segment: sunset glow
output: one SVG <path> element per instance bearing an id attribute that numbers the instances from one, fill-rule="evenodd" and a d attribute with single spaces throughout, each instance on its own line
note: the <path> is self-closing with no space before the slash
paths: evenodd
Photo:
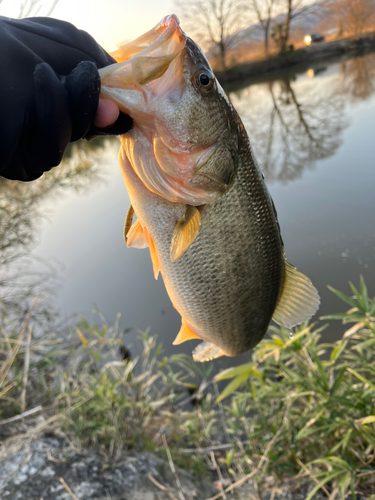
<path id="1" fill-rule="evenodd" d="M 67 21 L 88 32 L 108 51 L 114 50 L 119 44 L 132 40 L 150 29 L 160 21 L 165 16 L 172 13 L 173 5 L 172 0 L 160 0 L 156 3 L 152 0 L 139 0 L 135 2 L 127 0 L 75 0 L 60 0 L 53 12 L 52 17 Z M 0 15 L 12 17 L 18 17 L 20 10 L 21 0 L 3 0 L 0 4 Z M 38 16 L 45 15 L 51 4 L 51 0 L 45 0 Z"/>

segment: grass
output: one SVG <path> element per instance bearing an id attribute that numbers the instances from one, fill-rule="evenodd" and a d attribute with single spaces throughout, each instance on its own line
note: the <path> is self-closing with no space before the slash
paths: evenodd
<path id="1" fill-rule="evenodd" d="M 53 336 L 33 338 L 31 310 L 19 328 L 12 327 L 3 310 L 0 325 L 0 354 L 3 360 L 0 370 L 0 429 L 17 429 L 15 418 L 30 419 L 26 412 L 36 408 L 49 419 L 53 418 L 82 447 L 96 449 L 107 462 L 116 462 L 126 449 L 146 449 L 167 456 L 166 442 L 176 464 L 202 475 L 217 474 L 228 483 L 227 492 L 235 489 L 251 478 L 257 482 L 259 495 L 268 488 L 296 477 L 309 479 L 312 485 L 306 500 L 310 500 L 316 491 L 323 489 L 330 498 L 374 498 L 375 482 L 375 300 L 369 296 L 362 277 L 358 289 L 351 285 L 351 296 L 331 290 L 351 308 L 346 313 L 328 316 L 322 321 L 339 320 L 349 327 L 341 339 L 333 343 L 324 343 L 325 324 L 305 324 L 294 330 L 292 339 L 288 330 L 272 326 L 269 334 L 250 355 L 251 362 L 224 371 L 212 378 L 210 364 L 195 365 L 188 356 L 178 355 L 165 358 L 155 336 L 139 333 L 143 346 L 140 356 L 132 360 L 120 358 L 119 352 L 126 352 L 117 320 L 113 326 L 90 324 L 83 319 L 74 327 L 69 345 Z M 37 298 L 31 309 L 38 307 Z"/>
<path id="2" fill-rule="evenodd" d="M 336 290 L 331 290 L 352 308 L 346 313 L 328 316 L 322 319 L 340 319 L 346 324 L 355 323 L 338 342 L 327 344 L 322 341 L 324 326 L 304 325 L 295 330 L 292 340 L 286 329 L 271 327 L 271 339 L 263 340 L 254 351 L 252 362 L 225 371 L 217 376 L 217 380 L 232 379 L 221 394 L 221 399 L 233 394 L 225 410 L 232 416 L 228 420 L 232 435 L 243 435 L 246 441 L 244 461 L 247 457 L 260 457 L 268 444 L 273 442 L 259 477 L 260 483 L 268 474 L 280 478 L 301 473 L 307 474 L 318 483 L 306 500 L 310 500 L 315 491 L 324 486 L 328 492 L 337 491 L 340 498 L 353 497 L 358 493 L 367 494 L 375 490 L 375 334 L 375 300 L 368 298 L 366 286 L 362 277 L 359 291 L 351 284 L 353 297 L 349 297 Z M 242 392 L 232 393 L 242 385 Z"/>

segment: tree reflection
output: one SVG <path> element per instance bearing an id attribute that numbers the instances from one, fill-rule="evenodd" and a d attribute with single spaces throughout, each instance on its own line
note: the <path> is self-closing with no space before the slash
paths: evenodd
<path id="1" fill-rule="evenodd" d="M 336 152 L 342 141 L 342 133 L 349 123 L 345 115 L 345 102 L 369 99 L 375 91 L 375 54 L 367 54 L 338 63 L 331 73 L 320 67 L 308 70 L 309 79 L 296 78 L 296 74 L 306 72 L 306 67 L 294 68 L 295 74 L 279 77 L 273 80 L 257 84 L 241 88 L 231 92 L 230 97 L 234 105 L 241 115 L 249 134 L 250 140 L 261 168 L 269 182 L 279 181 L 285 183 L 300 177 L 306 169 L 313 169 L 317 161 L 328 158 Z"/>
<path id="2" fill-rule="evenodd" d="M 61 165 L 44 174 L 41 178 L 29 183 L 7 180 L 0 177 L 0 289 L 0 297 L 2 310 L 7 312 L 7 317 L 18 324 L 23 320 L 36 293 L 51 294 L 59 284 L 58 272 L 55 266 L 50 263 L 31 257 L 30 253 L 32 246 L 35 242 L 38 226 L 43 216 L 42 209 L 43 204 L 69 191 L 74 190 L 80 192 L 91 187 L 102 179 L 98 165 L 98 161 L 106 147 L 117 139 L 99 138 L 89 143 L 79 142 L 72 145 L 67 150 Z M 38 309 L 37 315 L 38 323 L 50 321 L 54 315 L 49 304 L 45 303 L 43 307 Z"/>
<path id="3" fill-rule="evenodd" d="M 268 95 L 268 104 L 263 102 L 250 110 L 245 110 L 244 91 L 238 106 L 247 128 L 259 164 L 268 182 L 280 181 L 284 183 L 300 177 L 305 169 L 313 168 L 316 161 L 327 158 L 334 154 L 342 142 L 341 133 L 347 124 L 344 118 L 343 109 L 343 98 L 331 92 L 327 95 L 322 95 L 322 91 L 317 91 L 313 88 L 298 87 L 288 76 L 262 85 L 263 89 Z"/>
<path id="4" fill-rule="evenodd" d="M 342 77 L 339 91 L 344 95 L 349 96 L 353 101 L 358 100 L 366 100 L 375 92 L 375 54 L 369 54 L 369 55 L 358 57 L 342 62 L 340 66 L 341 74 Z"/>

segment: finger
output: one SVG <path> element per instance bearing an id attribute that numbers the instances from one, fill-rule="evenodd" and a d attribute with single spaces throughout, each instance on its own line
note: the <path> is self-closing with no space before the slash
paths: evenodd
<path id="1" fill-rule="evenodd" d="M 119 109 L 117 105 L 112 101 L 108 99 L 99 99 L 99 103 L 94 121 L 94 126 L 101 128 L 105 128 L 110 126 L 114 124 L 117 119 L 119 115 Z"/>
<path id="2" fill-rule="evenodd" d="M 94 125 L 90 128 L 88 133 L 84 136 L 86 140 L 90 140 L 95 137 L 99 135 L 120 135 L 124 134 L 128 132 L 132 129 L 133 125 L 133 121 L 130 116 L 120 112 L 119 116 L 113 125 L 109 127 L 105 128 L 99 128 Z"/>
<path id="3" fill-rule="evenodd" d="M 83 137 L 88 131 L 94 120 L 98 105 L 100 88 L 100 79 L 97 68 L 93 62 L 87 61 L 83 61 L 68 75 L 64 84 L 69 96 L 71 107 L 71 111 L 73 128 L 71 141 L 75 141 Z"/>

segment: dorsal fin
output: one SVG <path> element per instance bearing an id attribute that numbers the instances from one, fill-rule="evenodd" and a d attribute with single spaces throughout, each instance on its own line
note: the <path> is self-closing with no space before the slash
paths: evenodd
<path id="1" fill-rule="evenodd" d="M 158 275 L 161 270 L 160 262 L 157 253 L 154 242 L 148 231 L 146 227 L 143 227 L 143 231 L 147 242 L 149 247 L 151 259 L 153 267 L 154 276 L 156 280 L 158 279 Z"/>
<path id="2" fill-rule="evenodd" d="M 193 339 L 200 339 L 200 338 L 186 323 L 182 318 L 182 322 L 180 330 L 175 339 L 173 343 L 173 345 L 178 345 L 186 341 Z"/>
<path id="3" fill-rule="evenodd" d="M 145 236 L 144 231 L 138 219 L 131 227 L 127 234 L 126 239 L 126 243 L 128 247 L 136 248 L 140 249 L 147 248 L 148 244 L 147 240 Z"/>
<path id="4" fill-rule="evenodd" d="M 194 361 L 204 362 L 212 360 L 225 355 L 225 352 L 219 347 L 209 342 L 204 341 L 197 346 L 192 353 Z"/>
<path id="5" fill-rule="evenodd" d="M 296 268 L 285 260 L 285 272 L 284 285 L 272 319 L 277 323 L 288 328 L 295 326 L 305 321 L 315 314 L 320 304 L 320 299 L 317 290 L 312 284 L 309 278 L 302 273 L 298 272 Z"/>
<path id="6" fill-rule="evenodd" d="M 176 262 L 186 251 L 198 235 L 201 222 L 201 218 L 199 210 L 196 207 L 188 206 L 184 219 L 178 221 L 175 227 L 172 238 L 170 250 L 170 257 L 172 263 Z"/>

